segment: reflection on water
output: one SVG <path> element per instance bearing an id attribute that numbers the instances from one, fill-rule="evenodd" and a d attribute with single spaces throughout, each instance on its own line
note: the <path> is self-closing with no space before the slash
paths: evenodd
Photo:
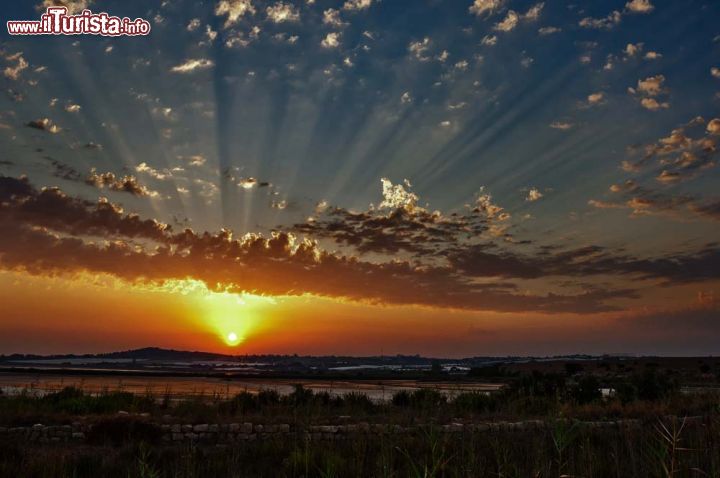
<path id="1" fill-rule="evenodd" d="M 282 395 L 290 394 L 296 384 L 301 384 L 306 388 L 316 392 L 327 392 L 333 395 L 342 395 L 353 392 L 366 394 L 373 401 L 389 400 L 393 394 L 401 390 L 412 391 L 421 388 L 432 388 L 450 396 L 469 391 L 488 393 L 498 390 L 502 385 L 487 383 L 420 382 L 413 380 L 388 380 L 356 381 L 348 380 L 332 381 L 300 379 L 226 379 L 199 377 L 117 377 L 27 374 L 0 374 L 0 389 L 2 393 L 10 395 L 24 393 L 39 396 L 54 392 L 69 386 L 77 387 L 89 393 L 100 393 L 110 391 L 124 391 L 140 394 L 150 394 L 158 397 L 168 395 L 174 398 L 201 396 L 228 398 L 244 391 L 256 393 L 262 390 L 273 390 Z"/>

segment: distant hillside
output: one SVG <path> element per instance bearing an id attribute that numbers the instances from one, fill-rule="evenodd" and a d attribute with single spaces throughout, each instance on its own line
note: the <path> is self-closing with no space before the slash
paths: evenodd
<path id="1" fill-rule="evenodd" d="M 232 359 L 233 356 L 208 352 L 192 351 L 185 351 L 170 349 L 166 349 L 155 347 L 147 347 L 138 349 L 100 354 L 95 355 L 92 357 L 114 359 L 127 359 L 150 360 L 156 361 L 161 360 L 181 361 L 186 360 L 190 361 L 207 360 Z"/>
<path id="2" fill-rule="evenodd" d="M 188 351 L 150 347 L 129 350 L 96 354 L 65 354 L 49 355 L 27 354 L 0 355 L 0 361 L 22 362 L 22 361 L 78 359 L 110 360 L 167 361 L 179 362 L 212 361 L 217 360 L 224 361 L 261 362 L 289 367 L 302 366 L 323 368 L 360 365 L 371 366 L 403 366 L 418 367 L 429 366 L 434 362 L 440 362 L 468 366 L 485 366 L 493 364 L 550 362 L 563 361 L 594 361 L 604 359 L 618 359 L 622 356 L 593 356 L 580 354 L 550 357 L 484 356 L 457 358 L 426 357 L 419 355 L 348 356 L 308 356 L 267 354 L 263 355 L 232 355 L 198 351 Z"/>
<path id="3" fill-rule="evenodd" d="M 45 360 L 49 359 L 53 360 L 72 359 L 129 359 L 159 361 L 191 361 L 214 360 L 228 360 L 233 359 L 233 356 L 207 352 L 191 351 L 184 351 L 154 347 L 143 348 L 123 351 L 95 354 L 70 354 L 48 355 L 26 354 L 16 354 L 0 356 L 0 359 L 11 361 L 34 360 Z"/>

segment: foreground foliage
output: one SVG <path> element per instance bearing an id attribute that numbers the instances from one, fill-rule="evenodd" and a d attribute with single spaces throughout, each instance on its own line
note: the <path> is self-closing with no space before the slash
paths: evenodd
<path id="1" fill-rule="evenodd" d="M 498 394 L 462 393 L 450 398 L 431 388 L 396 393 L 387 403 L 374 403 L 359 392 L 338 397 L 327 393 L 316 393 L 299 386 L 287 397 L 268 390 L 258 394 L 242 393 L 232 397 L 207 396 L 178 401 L 166 396 L 139 395 L 110 391 L 92 396 L 72 387 L 40 398 L 28 395 L 0 396 L 0 427 L 81 421 L 93 423 L 92 431 L 82 443 L 31 443 L 0 436 L 0 476 L 55 477 L 264 477 L 485 477 L 720 477 L 720 394 L 709 389 L 702 393 L 683 393 L 671 377 L 650 370 L 608 385 L 590 374 L 553 374 L 531 373 L 515 378 Z M 405 433 L 358 433 L 341 440 L 309 440 L 303 433 L 218 446 L 208 444 L 163 442 L 156 424 L 170 421 L 186 423 L 216 423 L 246 421 L 258 423 L 281 422 L 291 424 L 293 430 L 316 424 L 361 422 L 417 425 Z M 531 429 L 495 429 L 444 434 L 442 425 L 458 421 L 469 423 L 528 420 L 542 420 L 544 427 Z M 636 426 L 580 427 L 579 420 L 610 421 L 623 418 L 637 419 Z M 610 385 L 616 393 L 604 398 L 599 390 Z M 686 416 L 702 417 L 687 422 Z"/>

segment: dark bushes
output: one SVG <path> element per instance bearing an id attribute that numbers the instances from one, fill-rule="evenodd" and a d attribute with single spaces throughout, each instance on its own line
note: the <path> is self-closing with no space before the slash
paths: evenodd
<path id="1" fill-rule="evenodd" d="M 89 443 L 97 445 L 107 445 L 118 446 L 126 444 L 142 442 L 152 444 L 156 444 L 160 442 L 162 435 L 162 431 L 157 425 L 139 420 L 127 418 L 112 418 L 97 422 L 88 433 L 87 439 Z"/>

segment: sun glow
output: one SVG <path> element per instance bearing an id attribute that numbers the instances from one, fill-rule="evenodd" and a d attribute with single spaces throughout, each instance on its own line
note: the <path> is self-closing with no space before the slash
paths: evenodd
<path id="1" fill-rule="evenodd" d="M 211 290 L 201 281 L 189 280 L 168 282 L 162 287 L 165 291 L 182 295 L 189 299 L 199 308 L 198 319 L 202 327 L 214 331 L 221 342 L 233 347 L 240 345 L 250 338 L 256 330 L 260 327 L 262 310 L 276 303 L 275 299 L 248 294 L 241 294 L 229 292 L 218 292 Z"/>

